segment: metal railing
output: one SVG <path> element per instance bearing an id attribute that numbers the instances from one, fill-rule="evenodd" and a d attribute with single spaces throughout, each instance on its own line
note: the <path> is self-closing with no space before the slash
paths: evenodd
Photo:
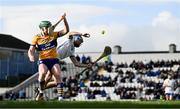
<path id="1" fill-rule="evenodd" d="M 34 92 L 34 90 L 37 86 L 38 88 L 38 73 L 36 73 L 24 81 L 14 87 L 7 91 L 9 94 L 9 92 L 18 93 L 21 91 L 24 91 L 26 95 L 26 99 L 28 99 L 32 100 L 35 95 Z M 77 73 L 76 72 L 82 71 L 83 68 L 79 68 L 75 67 L 72 63 L 67 63 L 69 64 L 63 65 L 60 67 L 64 67 L 67 69 L 64 71 L 62 71 L 62 78 L 64 77 L 75 76 Z M 46 95 L 50 98 L 48 99 L 52 99 L 58 96 L 54 93 L 54 88 L 50 88 L 52 89 L 48 89 L 45 91 Z"/>

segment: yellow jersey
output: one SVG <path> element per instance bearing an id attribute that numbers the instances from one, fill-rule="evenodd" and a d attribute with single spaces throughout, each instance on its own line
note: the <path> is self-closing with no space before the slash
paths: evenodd
<path id="1" fill-rule="evenodd" d="M 30 45 L 35 46 L 36 46 L 39 52 L 39 60 L 46 59 L 50 59 L 57 58 L 58 56 L 56 49 L 57 45 L 57 39 L 59 35 L 58 36 L 58 32 L 52 32 L 54 33 L 50 36 L 51 35 L 46 36 L 42 36 L 39 34 L 33 37 L 32 44 Z"/>

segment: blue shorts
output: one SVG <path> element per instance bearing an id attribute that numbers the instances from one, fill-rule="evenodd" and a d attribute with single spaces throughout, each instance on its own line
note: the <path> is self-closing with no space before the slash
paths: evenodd
<path id="1" fill-rule="evenodd" d="M 173 95 L 173 93 L 166 93 L 164 94 L 169 96 Z"/>
<path id="2" fill-rule="evenodd" d="M 59 59 L 55 58 L 53 59 L 46 59 L 40 60 L 39 59 L 38 64 L 45 64 L 47 66 L 48 70 L 52 71 L 51 70 L 52 68 L 55 64 L 59 64 Z"/>

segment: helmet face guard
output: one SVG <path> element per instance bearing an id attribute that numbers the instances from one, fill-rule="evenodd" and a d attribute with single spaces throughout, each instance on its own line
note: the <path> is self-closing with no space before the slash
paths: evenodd
<path id="1" fill-rule="evenodd" d="M 83 42 L 83 38 L 79 35 L 75 35 L 77 36 L 74 36 L 74 45 L 75 47 L 79 47 Z"/>
<path id="2" fill-rule="evenodd" d="M 39 25 L 39 27 L 40 29 L 44 27 L 46 27 L 47 28 L 52 26 L 51 22 L 49 21 L 41 21 Z"/>
<path id="3" fill-rule="evenodd" d="M 75 37 L 74 35 L 74 40 L 75 42 L 78 41 L 82 43 L 83 43 L 83 39 L 80 35 L 76 35 Z"/>
<path id="4" fill-rule="evenodd" d="M 39 27 L 41 30 L 42 35 L 50 35 L 52 33 L 50 28 L 51 28 L 52 25 L 50 21 L 41 21 L 39 25 Z"/>

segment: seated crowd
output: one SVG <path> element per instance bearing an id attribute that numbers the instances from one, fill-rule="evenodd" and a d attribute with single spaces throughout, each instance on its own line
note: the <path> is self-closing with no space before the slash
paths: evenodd
<path id="1" fill-rule="evenodd" d="M 99 63 L 94 66 L 92 71 L 88 71 L 83 74 L 85 75 L 79 75 L 64 77 L 63 82 L 65 87 L 64 90 L 64 99 L 82 100 L 86 99 L 87 100 L 91 100 L 101 98 L 100 100 L 125 100 L 129 99 L 138 100 L 180 100 L 180 60 L 170 60 L 164 61 L 166 60 L 152 61 L 135 61 L 135 60 L 128 64 L 126 62 L 122 63 L 116 63 L 111 62 Z M 25 98 L 25 92 L 19 92 L 19 94 L 7 94 L 7 98 L 11 99 L 20 98 Z M 83 61 L 85 63 L 91 61 L 90 57 L 86 58 L 82 57 L 79 61 Z M 168 98 L 169 94 L 173 97 L 170 99 Z M 170 83 L 170 87 L 167 82 L 166 83 L 167 79 Z M 171 87 L 171 92 L 168 92 L 166 89 L 170 90 Z M 68 68 L 64 67 L 62 68 L 65 70 Z"/>
<path id="2" fill-rule="evenodd" d="M 111 62 L 107 62 L 98 64 L 94 67 L 94 71 L 90 71 L 86 72 L 86 78 L 82 78 L 79 74 L 74 77 L 63 78 L 65 86 L 68 87 L 65 93 L 69 93 L 69 97 L 65 96 L 65 98 L 76 97 L 81 93 L 85 93 L 87 99 L 95 99 L 100 96 L 95 96 L 97 95 L 101 95 L 101 97 L 106 97 L 106 99 L 113 99 L 112 93 L 116 95 L 119 99 L 129 99 L 150 100 L 155 100 L 166 99 L 166 96 L 165 87 L 172 87 L 173 92 L 172 93 L 172 99 L 176 100 L 180 100 L 180 85 L 179 87 L 180 81 L 180 61 L 175 60 L 167 61 L 162 60 L 160 61 L 138 62 L 134 61 L 128 65 L 127 63 L 120 63 L 115 64 Z M 169 77 L 167 76 L 171 77 L 172 82 L 172 86 L 166 86 L 164 85 L 164 81 Z M 112 89 L 114 90 L 108 91 L 107 89 L 108 87 Z"/>

